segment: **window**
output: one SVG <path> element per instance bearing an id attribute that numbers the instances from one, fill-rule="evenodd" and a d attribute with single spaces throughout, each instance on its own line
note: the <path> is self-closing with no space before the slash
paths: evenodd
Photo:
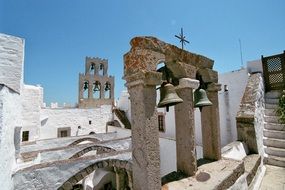
<path id="1" fill-rule="evenodd" d="M 58 137 L 69 137 L 71 132 L 71 131 L 70 127 L 65 127 L 67 128 L 58 128 Z"/>
<path id="2" fill-rule="evenodd" d="M 165 124 L 164 119 L 164 114 L 162 113 L 158 113 L 158 127 L 160 132 L 165 132 L 165 129 L 164 122 Z"/>
<path id="3" fill-rule="evenodd" d="M 60 137 L 67 137 L 68 133 L 68 131 L 66 130 L 62 130 L 64 131 L 60 131 Z"/>
<path id="4" fill-rule="evenodd" d="M 22 142 L 30 140 L 29 139 L 29 131 L 23 131 L 22 134 Z"/>
<path id="5" fill-rule="evenodd" d="M 93 124 L 92 123 L 91 119 L 90 121 L 89 119 L 89 125 Z"/>

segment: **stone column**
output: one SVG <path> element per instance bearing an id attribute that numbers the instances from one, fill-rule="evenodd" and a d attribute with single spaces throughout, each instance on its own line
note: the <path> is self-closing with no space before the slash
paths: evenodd
<path id="1" fill-rule="evenodd" d="M 176 136 L 176 143 L 177 165 L 177 169 L 182 171 L 189 176 L 195 175 L 197 168 L 196 150 L 195 137 L 194 112 L 193 101 L 193 89 L 197 89 L 199 86 L 199 81 L 187 78 L 179 79 L 179 85 L 176 89 L 178 96 L 183 99 L 182 103 L 175 105 L 175 114 Z"/>
<path id="2" fill-rule="evenodd" d="M 88 81 L 88 99 L 92 99 L 93 97 L 93 82 L 92 81 Z"/>
<path id="3" fill-rule="evenodd" d="M 116 178 L 116 190 L 124 190 L 126 186 L 126 173 L 123 169 L 115 168 Z"/>
<path id="4" fill-rule="evenodd" d="M 133 181 L 133 189 L 138 190 L 158 190 L 161 188 L 160 165 L 159 142 L 159 134 L 157 117 L 156 106 L 156 85 L 161 84 L 161 73 L 153 72 L 144 72 L 140 71 L 130 76 L 126 76 L 128 90 L 130 94 L 131 107 L 132 129 L 132 157 L 133 165 L 132 163 Z"/>
<path id="5" fill-rule="evenodd" d="M 105 97 L 105 85 L 104 87 L 105 84 L 104 83 L 100 83 L 101 87 L 100 85 L 100 99 L 104 99 Z"/>
<path id="6" fill-rule="evenodd" d="M 221 159 L 221 154 L 220 133 L 219 112 L 218 91 L 221 90 L 221 85 L 216 83 L 210 83 L 207 88 L 207 95 L 209 99 L 213 104 L 212 106 L 202 107 L 201 118 L 202 137 L 203 145 L 203 155 L 205 159 L 213 160 L 217 160 Z"/>
<path id="7" fill-rule="evenodd" d="M 132 176 L 132 172 L 127 170 L 126 173 L 127 173 L 128 181 L 128 185 L 130 189 L 131 190 L 133 190 L 133 183 Z"/>

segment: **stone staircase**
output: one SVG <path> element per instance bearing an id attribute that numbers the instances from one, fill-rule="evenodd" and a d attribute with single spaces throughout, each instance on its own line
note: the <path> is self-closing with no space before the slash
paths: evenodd
<path id="1" fill-rule="evenodd" d="M 125 112 L 124 111 L 117 108 L 114 108 L 113 110 L 116 115 L 124 125 L 126 127 L 124 128 L 131 129 L 131 124 L 128 118 L 127 117 Z"/>
<path id="2" fill-rule="evenodd" d="M 266 164 L 278 166 L 283 167 L 285 167 L 285 124 L 280 124 L 278 121 L 278 117 L 276 116 L 275 109 L 277 108 L 278 104 L 278 98 L 280 97 L 281 93 L 277 91 L 272 91 L 265 94 L 265 113 L 264 120 L 265 122 L 263 134 L 264 136 L 263 142 L 265 150 L 265 155 L 264 160 Z"/>

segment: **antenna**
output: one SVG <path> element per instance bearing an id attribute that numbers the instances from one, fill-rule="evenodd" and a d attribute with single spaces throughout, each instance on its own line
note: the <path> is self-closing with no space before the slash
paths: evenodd
<path id="1" fill-rule="evenodd" d="M 240 55 L 241 59 L 241 68 L 243 68 L 243 58 L 242 51 L 241 40 L 239 39 Z"/>

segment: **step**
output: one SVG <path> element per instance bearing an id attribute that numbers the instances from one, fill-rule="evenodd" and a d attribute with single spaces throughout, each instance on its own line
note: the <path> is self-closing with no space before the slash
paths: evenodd
<path id="1" fill-rule="evenodd" d="M 271 92 L 267 92 L 265 95 L 265 98 L 279 98 L 281 95 L 281 91 L 269 91 Z"/>
<path id="2" fill-rule="evenodd" d="M 263 132 L 263 134 L 265 137 L 277 139 L 281 139 L 285 140 L 285 131 L 269 130 L 265 129 Z"/>
<path id="3" fill-rule="evenodd" d="M 265 108 L 268 109 L 276 109 L 278 106 L 278 104 L 275 104 L 265 103 Z"/>
<path id="4" fill-rule="evenodd" d="M 276 116 L 276 113 L 275 109 L 265 109 L 264 112 L 266 116 Z"/>
<path id="5" fill-rule="evenodd" d="M 281 157 L 285 157 L 285 149 L 280 148 L 268 147 L 263 148 L 265 149 L 265 153 L 267 153 L 269 155 Z"/>
<path id="6" fill-rule="evenodd" d="M 265 103 L 272 104 L 278 104 L 279 102 L 279 98 L 273 98 L 275 99 L 270 98 L 266 98 L 265 101 Z"/>
<path id="7" fill-rule="evenodd" d="M 272 130 L 285 131 L 285 124 L 273 123 L 265 123 L 264 128 L 270 130 Z"/>
<path id="8" fill-rule="evenodd" d="M 280 157 L 276 156 L 271 156 L 269 155 L 264 157 L 264 162 L 267 164 L 281 167 L 285 167 L 285 158 Z"/>
<path id="9" fill-rule="evenodd" d="M 247 178 L 247 184 L 250 185 L 250 184 L 253 180 L 256 175 L 257 172 L 261 162 L 261 156 L 257 154 L 252 154 L 247 156 L 242 160 L 244 160 L 245 174 L 247 174 L 246 180 Z"/>
<path id="10" fill-rule="evenodd" d="M 264 116 L 264 121 L 268 123 L 279 123 L 279 117 L 275 116 Z"/>
<path id="11" fill-rule="evenodd" d="M 280 148 L 284 148 L 285 150 L 285 140 L 270 138 L 264 137 L 263 142 L 264 145 L 270 147 Z"/>

